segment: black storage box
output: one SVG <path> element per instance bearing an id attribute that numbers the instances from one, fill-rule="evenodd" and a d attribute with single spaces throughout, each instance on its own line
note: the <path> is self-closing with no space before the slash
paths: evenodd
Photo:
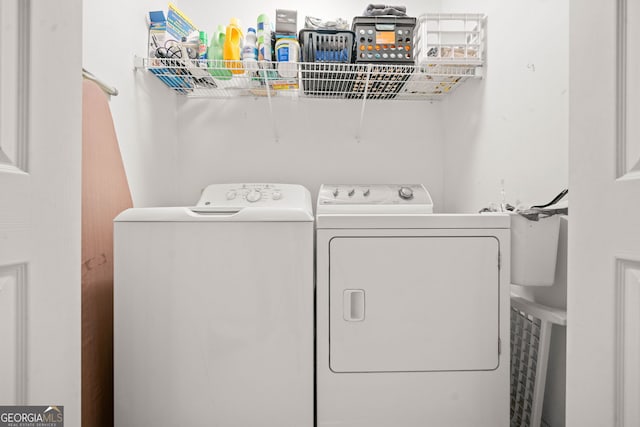
<path id="1" fill-rule="evenodd" d="M 356 52 L 355 57 L 355 63 L 381 63 L 414 64 L 414 32 L 416 24 L 416 18 L 412 17 L 386 16 L 378 16 L 366 17 L 354 17 L 352 28 L 356 38 L 355 45 Z"/>

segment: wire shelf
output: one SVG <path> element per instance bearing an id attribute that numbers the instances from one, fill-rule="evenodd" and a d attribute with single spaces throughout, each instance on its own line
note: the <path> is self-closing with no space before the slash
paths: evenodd
<path id="1" fill-rule="evenodd" d="M 278 63 L 270 62 L 253 63 L 249 68 L 240 61 L 142 58 L 136 57 L 136 68 L 149 70 L 173 90 L 181 95 L 197 98 L 227 98 L 247 96 L 260 97 L 297 97 L 343 99 L 355 99 L 437 100 L 452 92 L 467 79 L 482 77 L 482 63 L 469 63 L 437 60 L 416 65 L 382 64 L 373 63 L 357 64 L 319 62 Z"/>

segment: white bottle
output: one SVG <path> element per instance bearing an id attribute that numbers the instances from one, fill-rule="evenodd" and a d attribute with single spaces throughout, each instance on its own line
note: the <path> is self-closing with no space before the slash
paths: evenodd
<path id="1" fill-rule="evenodd" d="M 256 30 L 253 28 L 249 27 L 244 40 L 244 44 L 242 50 L 242 59 L 245 69 L 250 73 L 258 70 L 258 63 L 257 65 L 258 55 L 257 39 Z"/>

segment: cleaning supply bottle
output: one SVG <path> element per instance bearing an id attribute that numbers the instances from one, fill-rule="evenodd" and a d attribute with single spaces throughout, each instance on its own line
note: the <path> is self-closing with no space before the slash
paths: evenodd
<path id="1" fill-rule="evenodd" d="M 272 61 L 271 50 L 271 27 L 268 16 L 265 14 L 260 14 L 257 19 L 257 36 L 258 56 L 258 60 L 263 61 Z"/>
<path id="2" fill-rule="evenodd" d="M 199 31 L 198 57 L 198 59 L 202 60 L 206 60 L 208 59 L 207 52 L 208 46 L 207 37 L 207 33 L 204 31 Z"/>
<path id="3" fill-rule="evenodd" d="M 297 40 L 292 38 L 280 38 L 275 45 L 275 55 L 278 62 L 277 67 L 279 76 L 287 78 L 292 78 L 297 76 L 297 63 L 299 59 L 300 46 Z"/>
<path id="4" fill-rule="evenodd" d="M 217 30 L 212 35 L 207 54 L 209 61 L 210 67 L 208 71 L 214 77 L 220 80 L 227 80 L 231 79 L 232 75 L 231 71 L 226 68 L 223 61 L 223 47 L 226 35 L 226 27 L 223 25 L 218 25 Z"/>
<path id="5" fill-rule="evenodd" d="M 242 51 L 242 61 L 245 68 L 250 73 L 258 70 L 258 66 L 257 61 L 258 57 L 257 40 L 256 29 L 249 27 L 246 34 Z"/>
<path id="6" fill-rule="evenodd" d="M 229 25 L 227 26 L 225 40 L 223 46 L 223 56 L 227 68 L 231 70 L 235 74 L 240 74 L 244 73 L 241 61 L 241 50 L 243 34 L 240 28 L 238 18 L 232 18 Z"/>

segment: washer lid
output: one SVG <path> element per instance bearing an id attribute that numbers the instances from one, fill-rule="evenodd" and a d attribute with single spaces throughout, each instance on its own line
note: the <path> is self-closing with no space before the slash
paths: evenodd
<path id="1" fill-rule="evenodd" d="M 330 214 L 431 214 L 433 210 L 433 202 L 427 189 L 421 184 L 363 184 L 355 185 L 343 184 L 333 185 L 325 184 L 321 186 L 318 196 L 317 209 L 317 215 Z"/>
<path id="2" fill-rule="evenodd" d="M 120 214 L 114 221 L 123 222 L 161 221 L 170 222 L 229 221 L 259 222 L 294 221 L 313 221 L 311 198 L 309 191 L 301 185 L 289 184 L 243 183 L 239 184 L 215 184 L 207 186 L 202 192 L 200 199 L 195 207 L 148 208 L 130 209 Z"/>

